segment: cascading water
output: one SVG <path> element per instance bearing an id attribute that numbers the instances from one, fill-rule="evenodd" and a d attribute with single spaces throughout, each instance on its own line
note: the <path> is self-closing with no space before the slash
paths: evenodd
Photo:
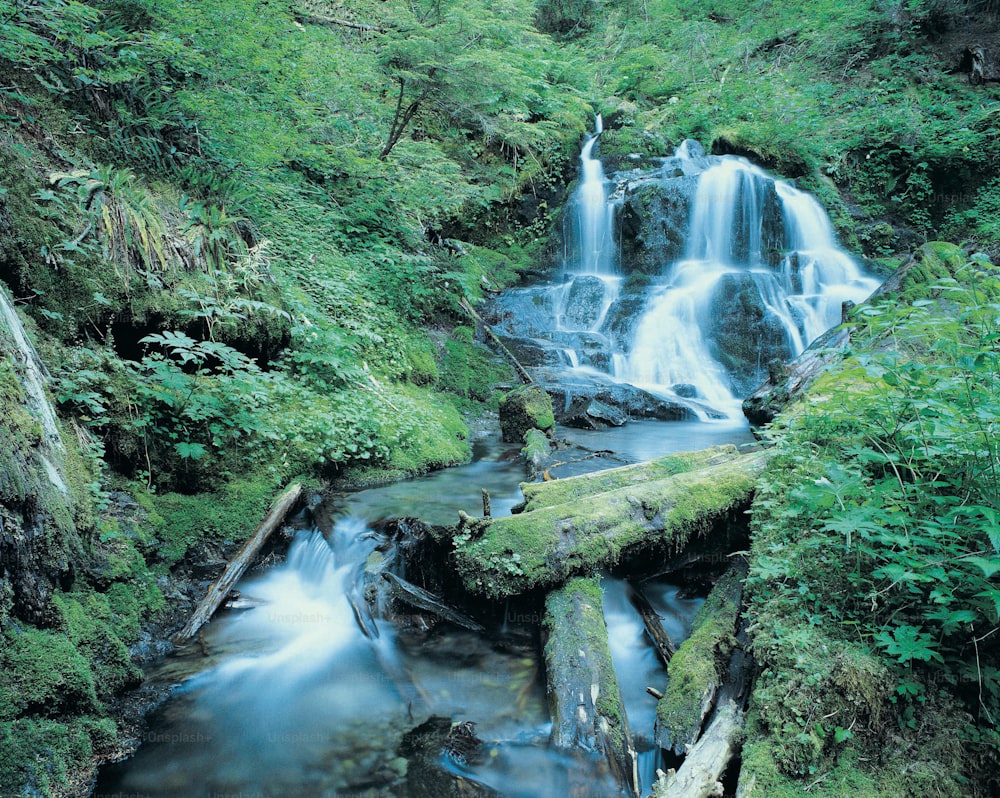
<path id="1" fill-rule="evenodd" d="M 23 325 L 5 289 L 0 286 L 0 352 L 9 351 L 16 363 L 27 409 L 40 424 L 43 434 L 38 453 L 50 481 L 65 497 L 69 492 L 61 473 L 65 449 L 59 430 L 54 410 L 45 390 L 48 372 L 30 341 Z"/>
<path id="2" fill-rule="evenodd" d="M 620 172 L 608 181 L 595 154 L 601 126 L 585 143 L 581 156 L 581 182 L 570 203 L 574 222 L 563 284 L 512 291 L 494 302 L 495 312 L 488 316 L 512 346 L 542 368 L 546 384 L 586 380 L 605 384 L 587 395 L 618 403 L 630 415 L 743 421 L 739 400 L 766 378 L 769 361 L 793 358 L 825 330 L 839 323 L 843 301 L 862 302 L 877 286 L 836 243 L 830 222 L 814 198 L 736 156 L 707 156 L 696 142 L 686 141 L 655 170 Z M 637 403 L 625 390 L 634 386 L 654 402 Z M 557 361 L 574 367 L 559 372 Z M 558 360 L 550 354 L 555 347 L 561 350 Z M 673 417 L 663 408 L 680 408 Z M 648 287 L 626 291 L 624 285 Z"/>
<path id="3" fill-rule="evenodd" d="M 663 387 L 703 400 L 732 419 L 740 416 L 740 396 L 760 382 L 766 369 L 766 353 L 787 358 L 799 354 L 809 342 L 839 321 L 843 301 L 862 302 L 878 284 L 865 276 L 850 257 L 836 246 L 827 217 L 812 196 L 774 179 L 744 159 L 728 156 L 718 159 L 701 174 L 691 206 L 687 246 L 683 259 L 669 266 L 637 326 L 632 345 L 615 376 L 654 391 Z M 676 157 L 691 161 L 691 148 L 686 147 Z"/>

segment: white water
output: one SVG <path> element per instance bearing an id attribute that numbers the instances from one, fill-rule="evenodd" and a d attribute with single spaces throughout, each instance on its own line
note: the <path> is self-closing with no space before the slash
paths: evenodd
<path id="1" fill-rule="evenodd" d="M 598 115 L 594 134 L 587 138 L 580 155 L 581 167 L 581 180 L 574 200 L 576 211 L 580 251 L 578 267 L 574 271 L 583 274 L 609 275 L 615 272 L 614 205 L 608 201 L 607 181 L 601 161 L 593 153 L 602 132 L 602 119 Z"/>
<path id="2" fill-rule="evenodd" d="M 39 454 L 50 481 L 63 495 L 68 495 L 68 490 L 60 473 L 64 448 L 53 408 L 45 390 L 48 373 L 30 340 L 22 323 L 5 289 L 0 286 L 0 320 L 7 335 L 0 333 L 0 347 L 9 339 L 13 349 L 12 353 L 26 402 L 26 408 L 42 427 L 44 438 Z"/>
<path id="3" fill-rule="evenodd" d="M 877 286 L 836 243 L 831 225 L 815 198 L 782 181 L 777 181 L 741 157 L 712 158 L 714 164 L 701 174 L 690 212 L 690 226 L 685 255 L 679 262 L 667 265 L 662 283 L 650 298 L 627 355 L 617 361 L 616 378 L 655 391 L 674 392 L 677 386 L 696 389 L 694 395 L 733 420 L 741 417 L 740 398 L 726 369 L 719 361 L 710 335 L 718 322 L 716 293 L 721 279 L 728 275 L 748 276 L 770 321 L 780 324 L 790 356 L 798 355 L 813 339 L 840 322 L 843 301 L 862 302 Z M 777 272 L 767 265 L 764 236 L 769 190 L 773 184 L 784 225 L 783 263 Z M 678 149 L 676 157 L 694 163 L 687 142 Z"/>

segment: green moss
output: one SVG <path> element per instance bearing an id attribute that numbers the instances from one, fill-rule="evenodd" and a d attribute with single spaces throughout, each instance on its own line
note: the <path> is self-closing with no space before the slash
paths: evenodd
<path id="1" fill-rule="evenodd" d="M 439 378 L 439 370 L 437 360 L 437 350 L 432 341 L 425 336 L 411 336 L 407 341 L 406 352 L 407 366 L 406 377 L 408 381 L 416 385 L 423 386 L 435 384 Z"/>
<path id="2" fill-rule="evenodd" d="M 510 365 L 483 346 L 473 341 L 471 328 L 459 326 L 445 343 L 440 372 L 440 388 L 455 395 L 466 402 L 485 404 L 495 408 L 500 399 L 495 386 L 510 382 L 514 376 Z"/>
<path id="3" fill-rule="evenodd" d="M 618 489 L 631 484 L 660 480 L 677 474 L 719 463 L 739 455 L 734 445 L 721 445 L 691 452 L 676 453 L 641 463 L 578 476 L 538 483 L 522 483 L 521 488 L 525 498 L 524 509 L 529 511 L 561 504 L 567 504 L 594 494 Z"/>
<path id="4" fill-rule="evenodd" d="M 684 744 L 691 744 L 696 740 L 703 720 L 702 711 L 703 702 L 722 684 L 735 642 L 736 623 L 740 611 L 741 581 L 744 575 L 743 569 L 731 568 L 714 588 L 696 615 L 690 636 L 681 645 L 669 662 L 667 690 L 657 705 L 657 741 L 662 747 L 683 749 Z"/>
<path id="5" fill-rule="evenodd" d="M 6 645 L 0 660 L 0 668 L 4 676 L 0 690 L 0 717 L 9 720 L 29 712 L 51 715 L 85 713 L 91 712 L 99 707 L 93 675 L 88 661 L 66 636 L 55 631 L 25 627 L 21 629 L 8 628 L 4 634 Z"/>
<path id="6" fill-rule="evenodd" d="M 503 439 L 508 442 L 524 442 L 526 433 L 533 428 L 547 433 L 555 428 L 555 421 L 551 399 L 542 387 L 533 384 L 518 387 L 504 395 L 499 406 L 500 423 Z"/>
<path id="7" fill-rule="evenodd" d="M 275 491 L 273 484 L 267 479 L 233 479 L 217 491 L 191 495 L 174 493 L 158 494 L 137 490 L 135 499 L 150 511 L 148 520 L 155 528 L 157 543 L 156 557 L 168 566 L 183 558 L 192 547 L 203 541 L 219 542 L 242 540 L 249 536 L 267 511 Z"/>
<path id="8" fill-rule="evenodd" d="M 111 720 L 85 716 L 63 721 L 40 718 L 24 718 L 13 722 L 0 720 L 0 795 L 41 795 L 46 796 L 82 794 L 88 789 L 85 779 L 90 775 L 94 754 L 111 752 L 116 735 L 115 725 Z"/>
<path id="9" fill-rule="evenodd" d="M 552 442 L 543 432 L 537 429 L 531 429 L 526 433 L 525 440 L 525 445 L 521 450 L 521 455 L 530 463 L 537 465 L 545 461 L 551 452 Z M 525 485 L 534 483 L 524 483 Z"/>
<path id="10" fill-rule="evenodd" d="M 750 500 L 756 477 L 762 471 L 768 455 L 762 452 L 700 471 L 677 474 L 667 478 L 593 494 L 579 500 L 492 520 L 478 539 L 466 534 L 455 537 L 455 565 L 468 590 L 496 598 L 519 594 L 536 587 L 555 584 L 573 575 L 612 565 L 640 547 L 667 553 L 681 550 L 693 536 L 707 532 L 715 521 Z M 607 479 L 606 471 L 597 477 L 603 482 Z"/>
<path id="11" fill-rule="evenodd" d="M 562 740 L 573 740 L 577 723 L 577 689 L 582 685 L 597 685 L 597 696 L 595 706 L 597 724 L 602 717 L 607 721 L 608 732 L 616 752 L 625 752 L 627 722 L 611 655 L 603 609 L 603 598 L 598 578 L 574 578 L 557 590 L 552 591 L 546 598 L 544 625 L 549 634 L 544 651 L 550 682 L 549 694 L 553 709 L 553 721 L 557 728 L 556 732 Z M 571 696 L 571 703 L 563 703 L 559 699 Z"/>

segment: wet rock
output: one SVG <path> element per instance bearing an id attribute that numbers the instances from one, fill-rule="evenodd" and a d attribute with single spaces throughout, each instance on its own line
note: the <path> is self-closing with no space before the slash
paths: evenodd
<path id="1" fill-rule="evenodd" d="M 570 286 L 565 307 L 564 318 L 560 320 L 565 328 L 577 330 L 591 330 L 600 319 L 605 300 L 606 288 L 605 282 L 601 278 L 591 275 L 583 275 L 575 278 Z"/>
<path id="2" fill-rule="evenodd" d="M 647 274 L 660 274 L 666 265 L 682 257 L 689 228 L 691 200 L 697 187 L 698 177 L 685 175 L 663 180 L 663 173 L 659 170 L 645 179 L 632 181 L 626 188 L 624 203 L 621 213 L 621 250 L 622 272 L 629 273 L 637 271 Z"/>
<path id="3" fill-rule="evenodd" d="M 499 407 L 499 414 L 502 438 L 506 442 L 524 443 L 526 434 L 530 429 L 537 429 L 546 432 L 554 428 L 555 422 L 550 398 L 543 389 L 536 385 L 527 385 L 516 389 L 505 395 Z"/>
<path id="4" fill-rule="evenodd" d="M 711 302 L 711 313 L 716 322 L 712 335 L 717 360 L 730 372 L 736 393 L 746 395 L 767 377 L 767 363 L 775 359 L 787 360 L 791 353 L 784 328 L 780 322 L 765 306 L 756 279 L 768 279 L 767 275 L 741 274 L 726 274 L 719 281 Z"/>

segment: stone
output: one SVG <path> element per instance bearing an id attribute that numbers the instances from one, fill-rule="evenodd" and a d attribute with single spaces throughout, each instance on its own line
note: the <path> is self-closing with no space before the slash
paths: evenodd
<path id="1" fill-rule="evenodd" d="M 499 415 L 502 437 L 505 442 L 525 443 L 527 431 L 534 429 L 548 432 L 554 429 L 555 423 L 551 401 L 548 395 L 540 386 L 532 384 L 509 391 L 500 402 Z"/>

